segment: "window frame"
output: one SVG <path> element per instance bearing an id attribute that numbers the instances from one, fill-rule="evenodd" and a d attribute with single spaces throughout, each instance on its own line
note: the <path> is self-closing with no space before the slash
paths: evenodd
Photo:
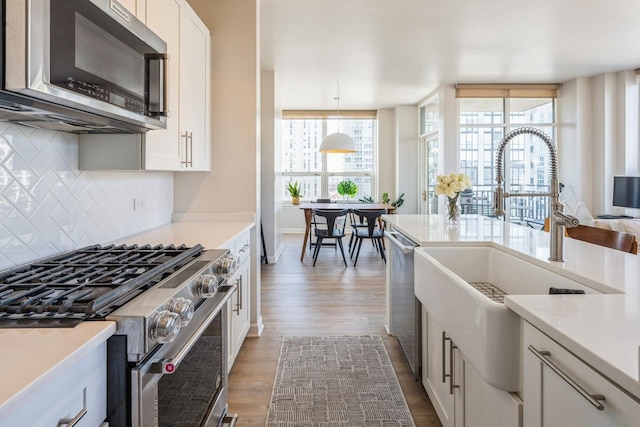
<path id="1" fill-rule="evenodd" d="M 371 183 L 371 192 L 369 196 L 374 198 L 378 191 L 377 187 L 378 149 L 378 120 L 376 111 L 363 110 L 341 111 L 339 116 L 333 111 L 284 111 L 282 119 L 284 129 L 286 120 L 322 120 L 322 136 L 320 142 L 328 135 L 329 120 L 340 120 L 340 122 L 347 122 L 351 120 L 372 120 L 372 155 L 371 170 L 355 171 L 329 171 L 329 156 L 344 156 L 344 154 L 334 153 L 319 153 L 322 165 L 319 171 L 281 171 L 280 174 L 283 178 L 283 184 L 289 183 L 291 177 L 320 177 L 320 193 L 317 198 L 331 198 L 329 193 L 331 177 L 341 176 L 346 179 L 360 177 L 370 177 Z M 291 200 L 285 197 L 282 201 L 283 206 L 292 206 Z M 282 157 L 283 165 L 285 161 L 285 155 L 283 151 Z M 339 200 L 334 197 L 332 200 Z"/>
<path id="2" fill-rule="evenodd" d="M 511 106 L 511 99 L 519 100 L 527 97 L 514 95 L 501 97 L 495 96 L 457 96 L 458 105 L 457 109 L 458 113 L 457 121 L 458 135 L 458 166 L 463 173 L 469 173 L 463 166 L 463 159 L 461 155 L 463 151 L 461 139 L 466 129 L 477 129 L 479 136 L 486 135 L 480 130 L 490 130 L 492 147 L 490 149 L 488 142 L 479 137 L 476 145 L 478 150 L 477 163 L 474 167 L 478 174 L 482 170 L 483 182 L 475 182 L 481 178 L 478 176 L 473 182 L 475 187 L 487 187 L 487 177 L 483 175 L 488 170 L 492 171 L 488 187 L 495 187 L 495 158 L 498 143 L 501 139 L 496 139 L 498 130 L 502 130 L 502 137 L 512 130 L 520 127 L 527 126 L 543 129 L 551 138 L 554 142 L 557 150 L 558 144 L 556 137 L 558 132 L 557 111 L 557 97 L 551 96 L 530 96 L 530 98 L 548 99 L 552 104 L 553 122 L 526 122 L 518 121 L 516 116 L 512 117 Z M 461 112 L 460 100 L 472 98 L 497 99 L 502 99 L 502 122 L 487 121 L 482 123 L 478 120 L 463 120 L 465 113 Z M 526 165 L 517 166 L 512 164 L 513 160 L 511 153 L 512 149 L 519 148 L 522 153 L 523 160 L 527 160 L 527 153 L 523 152 L 529 149 L 527 144 L 517 148 L 517 141 L 506 147 L 504 163 L 505 168 L 504 185 L 508 192 L 513 174 L 520 175 L 524 180 Z M 537 170 L 532 177 L 534 182 L 530 184 L 526 182 L 518 185 L 525 186 L 544 186 L 549 184 L 547 183 L 540 185 L 540 174 Z M 484 164 L 486 157 L 485 153 L 488 149 L 493 154 L 489 157 L 494 161 L 489 165 Z M 548 182 L 547 164 L 542 175 Z M 507 220 L 516 216 L 508 213 Z M 488 197 L 483 193 L 481 197 Z M 486 214 L 483 207 L 482 214 Z"/>

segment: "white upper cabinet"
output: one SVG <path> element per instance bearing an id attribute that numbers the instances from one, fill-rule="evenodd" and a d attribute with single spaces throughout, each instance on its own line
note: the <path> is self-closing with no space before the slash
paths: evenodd
<path id="1" fill-rule="evenodd" d="M 169 56 L 169 81 L 168 105 L 169 115 L 166 129 L 149 131 L 145 134 L 114 135 L 104 134 L 79 136 L 78 166 L 80 170 L 153 170 L 176 171 L 209 171 L 211 163 L 210 98 L 210 32 L 185 0 L 155 0 L 146 2 L 139 0 L 131 0 L 122 3 L 126 7 L 138 10 L 137 17 L 167 43 L 167 52 Z"/>
<path id="2" fill-rule="evenodd" d="M 210 171 L 210 43 L 210 32 L 191 8 L 188 7 L 182 10 L 181 19 L 180 94 L 179 110 L 180 114 L 180 139 L 185 142 L 184 167 L 190 170 Z"/>
<path id="3" fill-rule="evenodd" d="M 169 79 L 169 107 L 170 115 L 167 122 L 167 129 L 147 132 L 145 144 L 145 169 L 158 170 L 195 171 L 210 171 L 210 33 L 208 29 L 191 8 L 184 0 L 155 0 L 148 3 L 146 9 L 146 24 L 163 39 L 167 42 L 170 60 Z"/>
<path id="4" fill-rule="evenodd" d="M 154 0 L 153 5 L 148 3 L 145 17 L 147 25 L 160 37 L 167 43 L 167 52 L 169 56 L 169 86 L 168 103 L 169 115 L 166 129 L 147 132 L 144 147 L 145 169 L 159 170 L 180 170 L 182 157 L 184 153 L 184 145 L 180 140 L 180 112 L 179 108 L 180 74 L 180 61 L 181 53 L 180 26 L 181 11 L 184 5 L 182 0 Z"/>

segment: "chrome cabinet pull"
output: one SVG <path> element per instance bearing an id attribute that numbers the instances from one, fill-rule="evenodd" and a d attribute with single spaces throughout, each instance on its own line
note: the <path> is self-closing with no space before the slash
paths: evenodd
<path id="1" fill-rule="evenodd" d="M 605 396 L 601 394 L 592 394 L 587 391 L 574 380 L 567 375 L 563 370 L 548 358 L 551 356 L 549 351 L 538 351 L 533 345 L 529 345 L 528 350 L 532 352 L 539 360 L 553 371 L 570 386 L 575 390 L 599 411 L 604 411 L 604 406 L 600 401 L 605 401 Z"/>
<path id="2" fill-rule="evenodd" d="M 450 377 L 450 374 L 446 374 L 446 341 L 451 341 L 451 339 L 447 337 L 446 338 L 446 334 L 443 330 L 442 335 L 442 382 L 445 383 L 447 377 Z"/>
<path id="3" fill-rule="evenodd" d="M 185 152 L 184 159 L 180 162 L 186 167 L 193 167 L 193 132 L 184 131 L 186 132 L 180 136 L 185 139 Z"/>
<path id="4" fill-rule="evenodd" d="M 62 426 L 71 427 L 75 426 L 82 418 L 86 415 L 87 411 L 84 407 L 75 417 L 71 418 L 63 418 L 59 420 L 57 425 L 58 427 Z"/>
<path id="5" fill-rule="evenodd" d="M 192 167 L 193 167 L 193 133 L 191 132 L 189 132 L 189 138 L 188 136 L 189 144 L 189 166 Z"/>
<path id="6" fill-rule="evenodd" d="M 450 394 L 452 395 L 454 394 L 454 390 L 455 388 L 459 388 L 459 385 L 454 385 L 455 373 L 454 352 L 458 347 L 454 344 L 452 340 L 450 338 L 450 357 L 449 355 L 450 363 Z"/>
<path id="7" fill-rule="evenodd" d="M 239 309 L 238 314 L 239 316 L 239 311 L 243 309 L 242 298 L 243 300 L 243 275 L 240 275 L 240 284 L 239 288 L 240 292 L 239 297 Z"/>
<path id="8" fill-rule="evenodd" d="M 189 165 L 188 158 L 188 136 L 189 134 L 186 130 L 185 133 L 181 134 L 181 138 L 184 138 L 184 143 L 185 153 L 183 159 L 180 163 L 186 167 L 190 166 Z"/>
<path id="9" fill-rule="evenodd" d="M 238 291 L 236 295 L 237 301 L 236 299 L 235 308 L 231 310 L 236 313 L 238 317 L 240 315 L 240 311 L 242 308 L 242 302 L 243 284 L 242 275 L 240 275 L 239 279 L 236 280 L 236 285 L 238 289 Z"/>

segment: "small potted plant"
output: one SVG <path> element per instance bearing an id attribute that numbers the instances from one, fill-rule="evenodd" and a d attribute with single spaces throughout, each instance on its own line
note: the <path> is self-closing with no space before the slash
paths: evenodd
<path id="1" fill-rule="evenodd" d="M 384 192 L 382 196 L 382 203 L 389 204 L 394 207 L 396 208 L 400 208 L 404 202 L 404 193 L 401 194 L 396 200 L 392 202 L 389 198 L 388 192 Z"/>
<path id="2" fill-rule="evenodd" d="M 345 196 L 349 198 L 356 196 L 358 189 L 357 185 L 353 181 L 349 180 L 344 180 L 339 182 L 337 186 L 337 191 L 341 196 Z"/>
<path id="3" fill-rule="evenodd" d="M 301 190 L 299 186 L 299 184 L 296 180 L 296 182 L 292 184 L 290 181 L 287 186 L 287 190 L 291 196 L 291 200 L 293 205 L 299 205 L 300 201 L 300 198 L 304 196 L 301 195 Z"/>

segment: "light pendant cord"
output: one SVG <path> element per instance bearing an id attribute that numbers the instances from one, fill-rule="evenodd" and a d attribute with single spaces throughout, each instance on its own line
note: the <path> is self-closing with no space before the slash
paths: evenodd
<path id="1" fill-rule="evenodd" d="M 337 109 L 338 129 L 338 134 L 340 131 L 340 123 L 341 125 L 340 116 L 340 88 L 339 81 L 337 81 L 337 96 L 333 99 L 337 101 Z"/>

